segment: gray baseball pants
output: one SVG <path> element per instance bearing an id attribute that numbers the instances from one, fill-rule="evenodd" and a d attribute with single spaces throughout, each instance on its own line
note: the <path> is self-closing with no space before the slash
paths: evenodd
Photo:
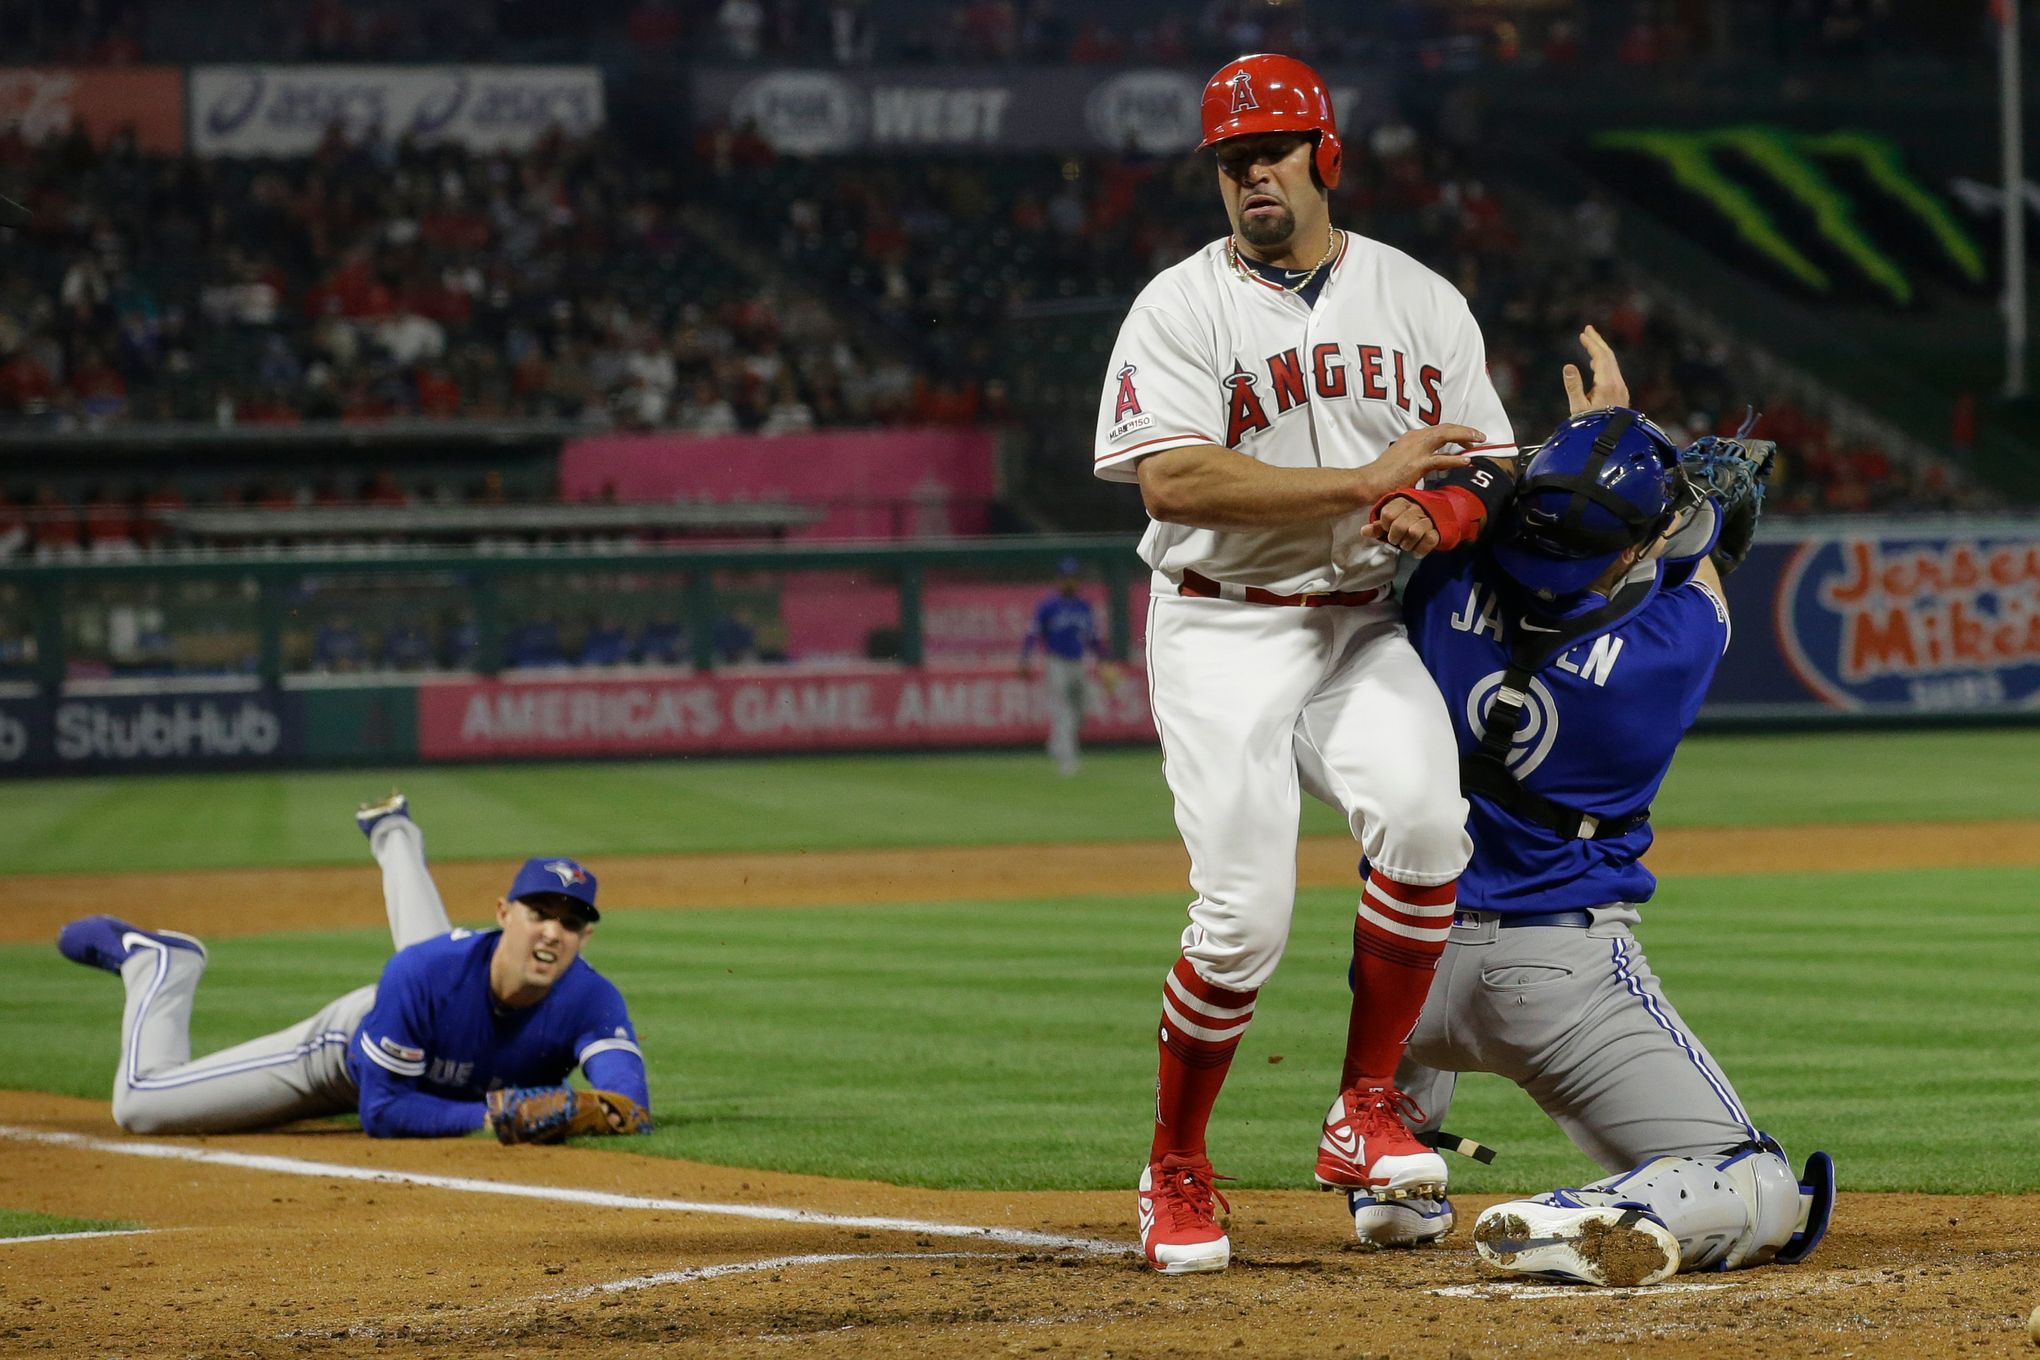
<path id="1" fill-rule="evenodd" d="M 1085 662 L 1048 654 L 1045 661 L 1044 672 L 1050 723 L 1049 753 L 1063 773 L 1072 773 L 1078 768 L 1080 749 L 1080 732 L 1088 697 Z"/>
<path id="2" fill-rule="evenodd" d="M 1628 905 L 1594 909 L 1592 925 L 1499 928 L 1492 916 L 1455 925 L 1396 1081 L 1428 1115 L 1422 1129 L 1437 1129 L 1449 1108 L 1459 1071 L 1499 1074 L 1524 1088 L 1583 1152 L 1610 1172 L 1620 1172 L 1658 1155 L 1708 1157 L 1758 1134 L 1725 1074 L 1667 999 L 1630 928 L 1639 915 Z"/>
<path id="3" fill-rule="evenodd" d="M 126 997 L 122 1026 L 122 1051 L 113 1091 L 113 1117 L 124 1130 L 144 1134 L 224 1133 L 355 1111 L 359 1094 L 346 1066 L 347 1045 L 374 1002 L 376 986 L 364 986 L 339 997 L 296 1025 L 193 1061 L 190 1056 L 189 1023 L 205 960 L 185 949 L 136 948 L 120 969 Z M 382 870 L 386 911 L 396 950 L 445 933 L 451 929 L 443 903 L 425 865 L 423 832 L 407 818 L 389 817 L 375 827 L 370 847 Z"/>

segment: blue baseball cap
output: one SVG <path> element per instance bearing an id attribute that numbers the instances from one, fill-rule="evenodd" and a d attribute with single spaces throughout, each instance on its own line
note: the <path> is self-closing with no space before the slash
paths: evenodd
<path id="1" fill-rule="evenodd" d="M 1058 561 L 1057 568 L 1059 574 L 1066 577 L 1073 577 L 1079 575 L 1081 570 L 1079 560 L 1073 556 L 1065 556 Z"/>
<path id="2" fill-rule="evenodd" d="M 594 874 L 576 861 L 563 857 L 537 857 L 526 860 L 515 876 L 506 895 L 510 901 L 520 901 L 526 898 L 551 895 L 569 897 L 582 904 L 589 922 L 600 919 L 596 904 L 597 881 Z"/>

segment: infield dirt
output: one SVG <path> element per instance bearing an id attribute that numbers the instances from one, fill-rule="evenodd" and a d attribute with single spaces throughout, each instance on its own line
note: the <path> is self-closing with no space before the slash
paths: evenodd
<path id="1" fill-rule="evenodd" d="M 64 1356 L 895 1355 L 905 1356 L 1549 1356 L 1585 1347 L 1605 1356 L 1972 1356 L 2024 1351 L 2040 1243 L 2035 1197 L 1842 1196 L 1831 1235 L 1811 1264 L 1680 1279 L 1639 1293 L 1546 1288 L 1513 1298 L 1475 1260 L 1467 1236 L 1477 1197 L 1445 1245 L 1416 1252 L 1359 1253 L 1337 1197 L 1298 1191 L 1242 1191 L 1234 1205 L 1235 1268 L 1220 1276 L 1156 1277 L 1132 1253 L 1008 1246 L 935 1233 L 749 1220 L 719 1214 L 534 1202 L 463 1190 L 355 1181 L 122 1154 L 161 1144 L 114 1133 L 102 1103 L 0 1092 L 0 1124 L 17 1131 L 88 1134 L 83 1145 L 49 1145 L 0 1134 L 0 1203 L 79 1217 L 142 1219 L 149 1235 L 0 1245 L 0 1353 Z M 1027 1229 L 1129 1244 L 1132 1194 L 943 1192 L 756 1172 L 584 1149 L 501 1149 L 483 1141 L 381 1142 L 326 1130 L 169 1141 L 180 1148 L 733 1205 Z M 732 1271 L 605 1290 L 602 1286 L 717 1265 Z"/>
<path id="2" fill-rule="evenodd" d="M 1270 1357 L 1632 1355 L 1680 1357 L 1967 1356 L 2031 1352 L 2023 1323 L 2040 1295 L 2040 1196 L 1842 1195 L 1829 1238 L 1809 1265 L 1694 1277 L 1637 1292 L 1525 1286 L 1480 1267 L 1467 1234 L 1484 1197 L 1459 1200 L 1460 1224 L 1442 1246 L 1417 1252 L 1359 1253 L 1338 1197 L 1299 1191 L 1242 1190 L 1233 1204 L 1234 1268 L 1221 1276 L 1158 1278 L 1133 1254 L 1132 1192 L 943 1192 L 716 1167 L 605 1149 L 501 1149 L 486 1141 L 380 1142 L 329 1126 L 233 1137 L 155 1140 L 120 1135 L 100 1101 L 0 1091 L 0 1204 L 77 1218 L 139 1220 L 145 1235 L 0 1243 L 0 1355 L 201 1357 L 635 1355 Z M 806 905 L 1180 891 L 1185 871 L 1179 847 L 1143 844 L 604 861 L 605 906 Z M 2040 835 L 2031 823 L 1664 832 L 1651 861 L 1662 874 L 2040 862 Z M 383 918 L 372 868 L 148 875 L 148 920 L 215 936 L 376 924 Z M 135 875 L 32 877 L 0 923 L 0 940 L 49 940 L 66 918 L 140 902 Z M 693 1202 L 689 1210 L 513 1198 L 468 1188 L 354 1180 L 327 1166 Z M 498 895 L 507 865 L 449 862 L 433 870 L 457 915 Z M 1300 866 L 1305 885 L 1351 882 L 1350 842 L 1307 841 Z M 742 1218 L 759 1208 L 917 1220 L 920 1230 Z M 943 1225 L 1053 1233 L 1095 1246 L 1002 1245 Z M 286 1159 L 265 1165 L 226 1165 L 152 1155 L 164 1150 Z"/>

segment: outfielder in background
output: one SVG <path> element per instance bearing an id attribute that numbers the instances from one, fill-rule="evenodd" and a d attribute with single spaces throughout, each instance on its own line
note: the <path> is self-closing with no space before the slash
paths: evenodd
<path id="1" fill-rule="evenodd" d="M 207 1134 L 254 1129 L 358 1111 L 363 1131 L 374 1137 L 458 1136 L 489 1127 L 503 1142 L 552 1141 L 573 1134 L 649 1131 L 649 1097 L 643 1060 L 622 996 L 580 954 L 598 918 L 595 875 L 568 858 L 533 858 L 524 864 L 496 908 L 496 931 L 454 930 L 424 861 L 423 836 L 401 794 L 362 809 L 355 818 L 382 870 L 385 902 L 395 950 L 378 984 L 355 989 L 288 1029 L 192 1061 L 189 1022 L 207 956 L 198 939 L 170 930 L 143 930 L 108 915 L 75 920 L 61 931 L 57 946 L 68 959 L 118 974 L 127 989 L 112 1112 L 121 1128 L 143 1134 Z M 579 1092 L 562 1084 L 577 1065 L 596 1090 Z"/>
<path id="2" fill-rule="evenodd" d="M 1107 663 L 1092 604 L 1080 594 L 1080 566 L 1074 557 L 1059 562 L 1057 589 L 1040 602 L 1021 647 L 1020 662 L 1022 673 L 1032 676 L 1033 655 L 1038 647 L 1044 657 L 1042 671 L 1050 722 L 1050 734 L 1047 749 L 1061 774 L 1072 777 L 1080 769 L 1080 734 L 1088 696 L 1088 664 L 1097 659 L 1102 680 L 1115 688 L 1118 683 L 1117 668 Z"/>
<path id="3" fill-rule="evenodd" d="M 1426 556 L 1404 587 L 1411 637 L 1452 710 L 1475 845 L 1438 975 L 1397 1078 L 1437 1124 L 1449 1105 L 1458 1071 L 1496 1072 L 1522 1086 L 1609 1178 L 1486 1209 L 1472 1231 L 1480 1257 L 1505 1270 L 1588 1284 L 1653 1284 L 1679 1272 L 1803 1260 L 1824 1234 L 1833 1199 L 1833 1163 L 1818 1151 L 1795 1176 L 1779 1145 L 1757 1128 L 1721 1068 L 1671 1005 L 1631 931 L 1656 882 L 1639 860 L 1653 839 L 1647 811 L 1704 696 L 1731 631 L 1720 577 L 1747 554 L 1772 446 L 1704 438 L 1683 454 L 1649 420 L 1621 405 L 1588 410 L 1572 381 L 1574 415 L 1529 460 L 1491 546 Z M 1360 1238 L 1378 1245 L 1412 1245 L 1442 1238 L 1454 1221 L 1442 1196 L 1389 1201 L 1361 1192 L 1349 1198 Z M 1613 358 L 1590 332 L 1597 376 L 1594 401 L 1627 401 Z M 1300 747 L 1308 784 L 1325 778 Z"/>
<path id="4" fill-rule="evenodd" d="M 1226 64 L 1204 90 L 1202 145 L 1215 149 L 1218 191 L 1232 231 L 1150 281 L 1121 327 L 1103 388 L 1093 465 L 1100 478 L 1137 482 L 1152 521 L 1139 550 L 1154 573 L 1146 665 L 1178 827 L 1189 851 L 1194 902 L 1162 995 L 1155 1127 L 1137 1201 L 1146 1259 L 1165 1274 L 1225 1269 L 1230 1239 L 1217 1222 L 1205 1129 L 1229 1065 L 1286 943 L 1293 908 L 1299 787 L 1294 745 L 1314 751 L 1370 867 L 1354 921 L 1355 988 L 1338 1091 L 1320 1132 L 1314 1176 L 1327 1189 L 1365 1189 L 1386 1197 L 1441 1194 L 1447 1171 L 1438 1153 L 1414 1139 L 1392 1074 L 1433 977 L 1469 851 L 1450 720 L 1389 599 L 1398 542 L 1365 534 L 1370 509 L 1384 494 L 1438 472 L 1459 499 L 1473 502 L 1497 480 L 1446 446 L 1505 455 L 1514 450 L 1508 420 L 1486 374 L 1483 338 L 1464 300 L 1449 283 L 1399 250 L 1332 227 L 1327 194 L 1339 178 L 1341 147 L 1326 85 L 1306 64 L 1281 55 L 1254 55 Z"/>

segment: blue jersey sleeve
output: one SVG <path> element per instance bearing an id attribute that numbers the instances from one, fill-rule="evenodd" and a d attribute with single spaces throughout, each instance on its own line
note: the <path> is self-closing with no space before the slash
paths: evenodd
<path id="1" fill-rule="evenodd" d="M 590 988 L 578 1023 L 574 1046 L 575 1055 L 591 1088 L 611 1090 L 630 1097 L 648 1112 L 651 1108 L 647 1076 L 641 1050 L 622 995 L 612 983 L 598 975 L 599 986 Z"/>
<path id="2" fill-rule="evenodd" d="M 1729 613 L 1724 602 L 1703 583 L 1694 580 L 1670 592 L 1668 597 L 1675 607 L 1675 626 L 1682 641 L 1689 645 L 1690 666 L 1684 674 L 1687 683 L 1680 709 L 1681 730 L 1689 729 L 1696 720 L 1720 660 L 1730 641 Z"/>
<path id="3" fill-rule="evenodd" d="M 486 1123 L 486 1102 L 451 1099 L 420 1091 L 413 1085 L 371 1066 L 362 1068 L 358 1107 L 363 1131 L 370 1136 L 382 1138 L 460 1136 L 483 1128 Z"/>
<path id="4" fill-rule="evenodd" d="M 385 965 L 374 1006 L 356 1032 L 357 1062 L 352 1064 L 359 1087 L 358 1108 L 364 1133 L 374 1137 L 435 1137 L 460 1135 L 484 1127 L 486 1104 L 434 1095 L 419 1089 L 426 1070 L 427 1037 L 432 1027 L 432 995 L 418 950 L 401 951 Z"/>

